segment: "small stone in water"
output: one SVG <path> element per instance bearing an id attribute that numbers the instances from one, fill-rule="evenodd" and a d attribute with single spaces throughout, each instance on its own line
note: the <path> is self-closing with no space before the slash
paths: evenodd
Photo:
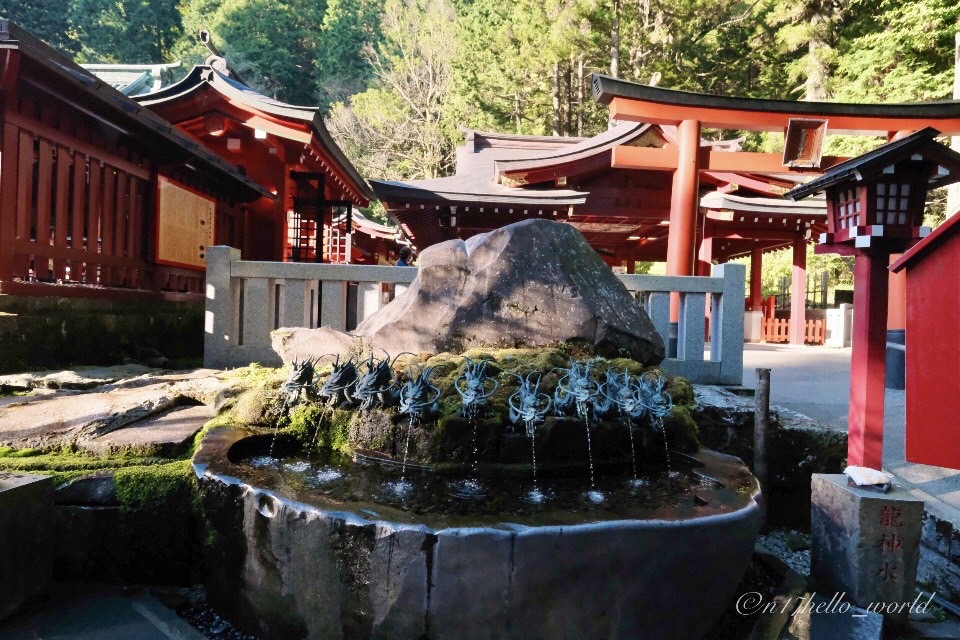
<path id="1" fill-rule="evenodd" d="M 214 635 L 219 635 L 226 631 L 229 626 L 227 622 L 218 616 L 214 616 L 214 620 L 209 629 L 210 633 Z"/>

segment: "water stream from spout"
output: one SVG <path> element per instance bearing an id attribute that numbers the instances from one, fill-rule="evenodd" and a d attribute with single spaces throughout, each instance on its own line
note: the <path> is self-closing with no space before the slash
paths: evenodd
<path id="1" fill-rule="evenodd" d="M 594 465 L 592 453 L 592 445 L 590 425 L 590 413 L 589 408 L 584 402 L 578 402 L 577 407 L 578 412 L 583 420 L 586 428 L 590 484 L 590 490 L 586 495 L 593 503 L 599 503 L 604 501 L 604 494 L 596 489 Z"/>
<path id="2" fill-rule="evenodd" d="M 532 463 L 533 489 L 528 493 L 527 497 L 530 502 L 537 504 L 543 502 L 546 498 L 545 494 L 539 489 L 537 478 L 536 445 L 535 440 L 536 438 L 535 429 L 528 428 L 529 439 L 531 444 Z"/>
<path id="3" fill-rule="evenodd" d="M 388 488 L 399 497 L 404 498 L 410 493 L 412 486 L 410 482 L 406 480 L 406 470 L 408 462 L 409 449 L 411 432 L 416 424 L 416 414 L 410 414 L 405 440 L 403 459 L 401 469 L 401 477 L 399 481 L 388 483 Z"/>
<path id="4" fill-rule="evenodd" d="M 671 477 L 673 474 L 671 461 L 671 457 L 668 444 L 667 436 L 664 423 L 662 416 L 658 416 L 657 419 L 660 431 L 662 435 L 668 477 Z"/>
<path id="5" fill-rule="evenodd" d="M 625 415 L 625 421 L 629 436 L 631 455 L 632 470 L 634 483 L 638 480 L 638 475 L 637 470 L 633 429 L 632 420 L 629 415 Z"/>

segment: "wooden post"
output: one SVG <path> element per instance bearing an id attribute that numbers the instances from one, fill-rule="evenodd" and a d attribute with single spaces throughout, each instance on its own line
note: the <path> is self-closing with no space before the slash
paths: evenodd
<path id="1" fill-rule="evenodd" d="M 703 237 L 700 242 L 700 246 L 698 251 L 696 275 L 701 276 L 710 276 L 713 264 L 713 249 L 714 239 L 711 237 Z"/>
<path id="2" fill-rule="evenodd" d="M 762 311 L 762 265 L 763 253 L 762 249 L 754 249 L 751 253 L 750 299 L 750 308 L 754 311 Z"/>
<path id="3" fill-rule="evenodd" d="M 884 391 L 886 340 L 886 322 L 888 283 L 888 257 L 885 253 L 875 256 L 861 253 L 856 256 L 854 275 L 855 296 L 851 366 L 850 397 L 848 420 L 848 457 L 847 464 L 880 469 L 882 464 L 882 447 L 884 423 Z"/>
<path id="4" fill-rule="evenodd" d="M 758 479 L 761 489 L 761 499 L 760 504 L 765 520 L 768 495 L 767 437 L 769 426 L 770 369 L 764 368 L 756 368 L 756 374 L 753 466 L 754 474 Z"/>
<path id="5" fill-rule="evenodd" d="M 690 276 L 693 272 L 696 220 L 699 203 L 699 174 L 700 122 L 696 120 L 683 120 L 677 128 L 678 165 L 673 177 L 667 255 L 666 275 L 674 276 Z M 671 299 L 671 322 L 677 322 L 679 317 L 679 296 L 673 295 Z"/>
<path id="6" fill-rule="evenodd" d="M 806 297 L 806 242 L 804 238 L 796 238 L 793 243 L 793 260 L 791 290 L 790 337 L 790 343 L 796 345 L 803 345 L 805 341 L 806 321 L 805 317 Z"/>

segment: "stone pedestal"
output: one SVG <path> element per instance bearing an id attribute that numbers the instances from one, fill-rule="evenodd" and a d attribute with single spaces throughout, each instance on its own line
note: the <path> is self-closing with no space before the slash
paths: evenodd
<path id="1" fill-rule="evenodd" d="M 762 325 L 763 315 L 761 311 L 746 311 L 744 325 L 744 342 L 757 343 L 763 341 L 763 336 Z"/>
<path id="2" fill-rule="evenodd" d="M 905 620 L 910 604 L 916 600 L 915 586 L 924 503 L 896 487 L 886 494 L 850 486 L 844 474 L 815 474 L 812 479 L 812 579 L 817 592 L 828 598 L 835 592 L 842 592 L 855 605 L 884 614 L 888 618 Z"/>
<path id="3" fill-rule="evenodd" d="M 48 587 L 51 578 L 53 541 L 53 486 L 51 477 L 4 472 L 0 472 L 0 620 L 10 616 L 26 601 L 38 595 Z"/>

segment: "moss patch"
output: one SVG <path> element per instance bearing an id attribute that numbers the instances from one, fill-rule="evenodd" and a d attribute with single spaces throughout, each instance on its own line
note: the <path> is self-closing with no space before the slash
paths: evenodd
<path id="1" fill-rule="evenodd" d="M 195 479 L 189 460 L 181 460 L 164 464 L 147 466 L 135 466 L 116 469 L 113 475 L 116 483 L 117 495 L 122 508 L 127 511 L 134 511 L 152 508 L 169 503 L 172 499 L 192 496 L 195 483 Z"/>

